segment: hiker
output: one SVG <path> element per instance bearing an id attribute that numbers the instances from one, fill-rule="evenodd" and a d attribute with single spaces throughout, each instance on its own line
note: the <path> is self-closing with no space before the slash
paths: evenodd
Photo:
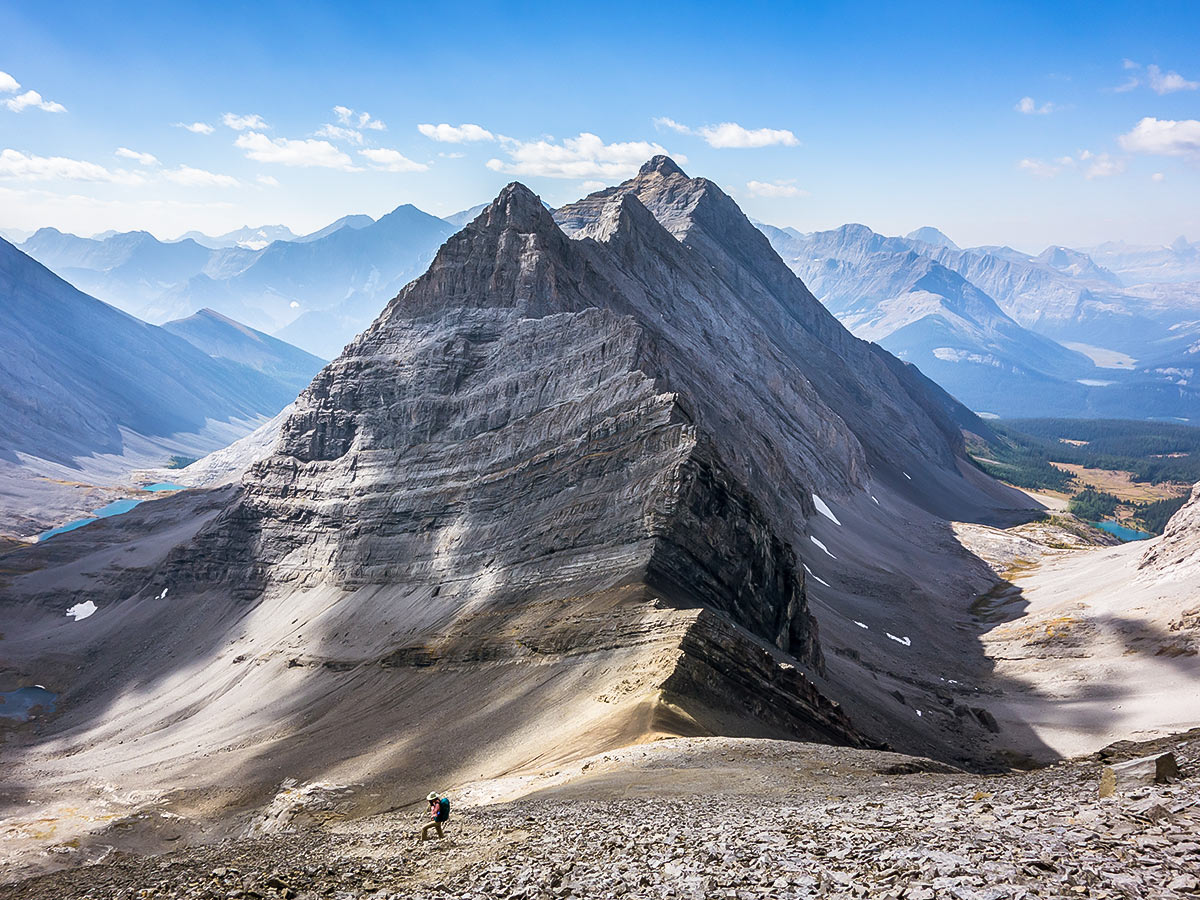
<path id="1" fill-rule="evenodd" d="M 440 797 L 437 792 L 432 792 L 426 797 L 430 810 L 430 821 L 421 829 L 421 841 L 428 840 L 430 829 L 436 829 L 438 838 L 444 838 L 442 824 L 448 820 L 450 812 L 450 802 L 448 798 Z"/>

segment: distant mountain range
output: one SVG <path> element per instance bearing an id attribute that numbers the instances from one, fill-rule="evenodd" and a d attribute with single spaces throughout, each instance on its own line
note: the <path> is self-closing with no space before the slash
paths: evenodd
<path id="1" fill-rule="evenodd" d="M 1200 282 L 1200 242 L 1190 243 L 1181 235 L 1172 244 L 1165 246 L 1138 246 L 1120 242 L 1108 242 L 1086 249 L 1090 257 L 1119 275 L 1125 284 L 1192 282 Z"/>
<path id="2" fill-rule="evenodd" d="M 425 268 L 440 245 L 456 226 L 405 204 L 377 221 L 366 215 L 348 215 L 309 235 L 297 236 L 284 226 L 245 228 L 213 238 L 193 231 L 172 242 L 160 241 L 146 231 L 82 238 L 49 228 L 38 230 L 20 248 L 83 291 L 148 321 L 162 323 L 207 308 L 278 336 L 326 359 L 336 355 L 405 284 Z"/>
<path id="3" fill-rule="evenodd" d="M 11 526 L 16 516 L 34 508 L 52 513 L 62 505 L 50 499 L 29 503 L 30 492 L 72 491 L 72 482 L 123 481 L 122 474 L 137 466 L 164 464 L 170 455 L 200 455 L 229 443 L 290 403 L 322 365 L 321 360 L 209 311 L 163 327 L 152 326 L 79 291 L 11 244 L 0 239 L 0 456 L 0 510 Z"/>
<path id="4" fill-rule="evenodd" d="M 351 223 L 307 242 L 275 242 L 260 253 L 250 265 L 231 277 L 220 279 L 201 273 L 169 296 L 194 304 L 203 297 L 206 305 L 248 321 L 269 322 L 272 334 L 325 358 L 336 357 L 344 345 L 367 325 L 399 290 L 427 267 L 438 247 L 455 229 L 445 221 L 406 204 L 362 228 Z"/>
<path id="5" fill-rule="evenodd" d="M 839 319 L 858 336 L 875 342 L 910 362 L 975 410 L 1006 416 L 1080 416 L 1200 418 L 1200 393 L 1192 386 L 1186 358 L 1196 340 L 1186 341 L 1186 304 L 1160 304 L 1161 313 L 1170 309 L 1176 320 L 1151 318 L 1147 310 L 1166 291 L 1163 285 L 1139 290 L 1122 288 L 1118 276 L 1079 251 L 1053 246 L 1035 258 L 1009 248 L 960 248 L 942 232 L 927 226 L 903 238 L 882 236 L 859 224 L 811 234 L 761 225 L 777 252 Z M 1156 348 L 1154 365 L 1137 365 L 1148 344 Z M 1052 338 L 1076 337 L 1067 347 Z"/>
<path id="6" fill-rule="evenodd" d="M 1137 247 L 1111 242 L 1086 251 L 1056 245 L 1035 256 L 1002 246 L 963 248 L 934 226 L 923 226 L 902 237 L 885 237 L 857 225 L 812 234 L 762 225 L 776 250 L 855 333 L 876 341 L 912 362 L 978 410 L 1017 415 L 1153 415 L 1200 418 L 1191 392 L 1195 355 L 1200 345 L 1200 248 L 1181 238 L 1168 247 Z M 207 309 L 277 337 L 321 358 L 332 358 L 430 261 L 443 240 L 484 211 L 482 204 L 440 219 L 405 204 L 377 221 L 362 214 L 343 217 L 310 234 L 298 236 L 285 226 L 248 227 L 214 237 L 192 232 L 168 243 L 141 231 L 86 239 L 44 228 L 28 238 L 21 248 L 85 291 L 151 322 L 164 323 Z"/>
<path id="7" fill-rule="evenodd" d="M 299 237 L 285 225 L 266 225 L 256 228 L 248 226 L 218 236 L 209 236 L 197 231 L 189 231 L 175 241 L 180 242 L 189 240 L 211 249 L 219 249 L 238 247 L 254 251 L 262 249 L 276 240 L 294 241 Z"/>

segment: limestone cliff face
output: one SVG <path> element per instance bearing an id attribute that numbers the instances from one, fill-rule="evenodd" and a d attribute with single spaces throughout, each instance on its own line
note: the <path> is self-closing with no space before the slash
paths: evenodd
<path id="1" fill-rule="evenodd" d="M 954 401 L 886 354 L 850 336 L 805 289 L 728 197 L 704 179 L 690 179 L 668 160 L 656 158 L 632 181 L 550 214 L 529 190 L 515 183 L 442 247 L 428 272 L 405 288 L 370 327 L 316 377 L 283 425 L 274 452 L 250 467 L 236 499 L 214 522 L 173 553 L 154 581 L 173 590 L 228 590 L 244 599 L 277 598 L 321 588 L 381 597 L 379 610 L 427 596 L 422 616 L 371 637 L 375 663 L 392 667 L 454 661 L 517 659 L 540 643 L 527 614 L 545 628 L 547 609 L 609 609 L 613 634 L 638 635 L 646 603 L 690 613 L 671 676 L 659 685 L 662 699 L 693 726 L 860 741 L 862 735 L 816 687 L 825 665 L 796 547 L 807 547 L 814 489 L 833 497 L 858 492 L 881 471 L 925 485 L 930 511 L 987 505 L 992 498 L 959 475 Z M 595 633 L 562 625 L 554 627 L 555 653 L 597 652 Z M 340 666 L 324 647 L 311 655 Z"/>
<path id="2" fill-rule="evenodd" d="M 568 233 L 586 236 L 617 197 L 635 197 L 709 272 L 708 284 L 702 290 L 716 306 L 715 333 L 734 341 L 742 334 L 755 335 L 762 343 L 748 377 L 779 356 L 790 379 L 800 378 L 808 389 L 804 404 L 816 406 L 810 418 L 831 418 L 839 422 L 847 447 L 830 447 L 828 425 L 805 454 L 803 465 L 819 488 L 860 484 L 865 461 L 894 470 L 953 467 L 953 456 L 962 450 L 959 420 L 974 417 L 910 366 L 905 366 L 875 345 L 854 338 L 783 263 L 764 236 L 717 185 L 703 178 L 690 179 L 667 157 L 657 157 L 646 164 L 636 178 L 558 210 L 556 217 Z M 947 503 L 979 502 L 964 495 Z"/>
<path id="3" fill-rule="evenodd" d="M 240 499 L 199 542 L 177 554 L 170 579 L 195 579 L 198 564 L 216 555 L 248 593 L 275 586 L 429 584 L 444 604 L 506 603 L 593 593 L 627 580 L 645 581 L 677 607 L 709 607 L 819 670 L 820 650 L 806 606 L 799 560 L 762 505 L 728 467 L 716 445 L 699 431 L 671 370 L 679 351 L 664 352 L 661 335 L 639 322 L 620 281 L 625 277 L 598 243 L 568 240 L 533 194 L 514 184 L 442 250 L 431 270 L 397 298 L 375 324 L 315 379 L 282 429 L 277 451 L 250 469 Z M 656 242 L 677 256 L 678 244 L 642 209 L 637 221 L 618 216 L 622 240 Z"/>

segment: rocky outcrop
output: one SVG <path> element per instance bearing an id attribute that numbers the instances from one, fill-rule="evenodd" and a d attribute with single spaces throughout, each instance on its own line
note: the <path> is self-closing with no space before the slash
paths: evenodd
<path id="1" fill-rule="evenodd" d="M 1139 569 L 1147 575 L 1169 575 L 1173 580 L 1197 573 L 1200 569 L 1200 483 L 1194 485 L 1188 500 L 1169 520 L 1161 538 L 1153 542 L 1139 562 Z"/>

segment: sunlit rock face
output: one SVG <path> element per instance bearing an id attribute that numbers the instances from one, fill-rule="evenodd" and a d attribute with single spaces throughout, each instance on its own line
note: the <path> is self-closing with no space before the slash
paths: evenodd
<path id="1" fill-rule="evenodd" d="M 645 604 L 676 610 L 708 610 L 719 618 L 690 619 L 666 693 L 676 707 L 716 708 L 750 692 L 793 699 L 764 705 L 751 718 L 773 721 L 774 731 L 858 742 L 855 728 L 794 667 L 782 680 L 771 674 L 786 659 L 818 678 L 825 665 L 796 547 L 806 546 L 815 488 L 830 497 L 862 492 L 874 469 L 938 484 L 928 493 L 931 512 L 995 502 L 957 471 L 959 406 L 910 368 L 847 333 L 779 260 L 763 237 L 719 188 L 657 157 L 630 181 L 551 214 L 527 188 L 513 183 L 441 249 L 429 271 L 393 300 L 373 325 L 316 377 L 283 425 L 275 451 L 251 467 L 235 502 L 165 565 L 157 580 L 199 588 L 223 584 L 245 599 L 332 586 L 350 593 L 384 585 L 397 596 L 428 595 L 425 615 L 397 635 L 381 658 L 412 662 L 462 654 L 467 633 L 488 659 L 519 657 L 531 635 L 476 633 L 479 623 L 499 614 L 510 622 L 545 603 L 583 609 L 607 604 L 616 620 L 640 621 Z M 593 624 L 554 629 L 556 653 L 596 647 Z M 645 629 L 616 626 L 618 646 L 636 644 Z M 730 654 L 749 640 L 761 649 Z"/>

